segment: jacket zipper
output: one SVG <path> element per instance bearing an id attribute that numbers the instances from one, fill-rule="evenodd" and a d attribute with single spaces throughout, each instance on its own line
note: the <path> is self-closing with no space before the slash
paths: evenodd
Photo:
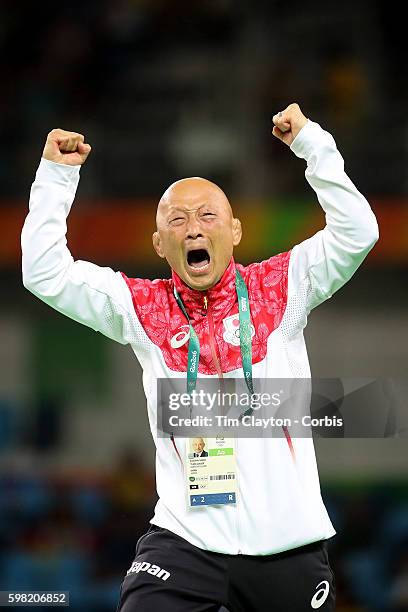
<path id="1" fill-rule="evenodd" d="M 207 295 L 204 295 L 203 301 L 204 303 L 204 308 L 207 314 L 208 321 L 209 325 L 209 333 L 210 347 L 213 360 L 215 366 L 220 379 L 223 379 L 223 375 L 221 365 L 217 355 L 215 339 L 214 323 L 212 315 L 212 311 L 209 303 Z M 239 511 L 239 507 L 237 502 L 236 505 L 236 524 L 237 538 L 238 544 L 240 541 L 240 534 Z M 235 439 L 235 456 L 237 456 L 237 439 Z M 237 553 L 240 554 L 242 553 L 241 549 L 238 549 Z M 238 496 L 238 490 L 237 493 Z"/>
<path id="2" fill-rule="evenodd" d="M 213 360 L 215 366 L 217 371 L 218 376 L 221 380 L 223 378 L 222 367 L 221 369 L 220 361 L 217 355 L 216 345 L 215 340 L 215 336 L 214 325 L 211 307 L 209 303 L 207 295 L 204 295 L 204 308 L 206 312 L 209 325 L 209 335 L 210 347 Z"/>

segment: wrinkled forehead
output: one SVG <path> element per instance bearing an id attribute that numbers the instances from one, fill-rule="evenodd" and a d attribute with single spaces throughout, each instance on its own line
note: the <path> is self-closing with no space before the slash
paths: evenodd
<path id="1" fill-rule="evenodd" d="M 220 187 L 208 180 L 198 177 L 194 177 L 180 180 L 174 183 L 165 191 L 158 204 L 156 219 L 158 224 L 160 220 L 164 219 L 176 209 L 181 209 L 189 212 L 193 212 L 203 206 L 208 205 L 220 211 L 224 211 L 232 216 L 232 212 L 230 204 L 227 197 Z"/>

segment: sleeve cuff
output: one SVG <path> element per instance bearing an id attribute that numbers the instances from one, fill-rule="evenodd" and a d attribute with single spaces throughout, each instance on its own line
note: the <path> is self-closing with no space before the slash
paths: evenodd
<path id="1" fill-rule="evenodd" d="M 57 184 L 71 191 L 75 192 L 79 181 L 80 171 L 81 166 L 79 165 L 74 166 L 61 164 L 41 158 L 39 166 L 36 173 L 36 180 L 41 181 L 50 182 L 54 184 Z"/>
<path id="2" fill-rule="evenodd" d="M 330 134 L 321 128 L 321 126 L 317 123 L 309 120 L 299 132 L 293 141 L 290 147 L 297 157 L 307 160 L 314 151 L 324 145 L 327 145 L 330 139 L 332 145 L 334 141 Z"/>

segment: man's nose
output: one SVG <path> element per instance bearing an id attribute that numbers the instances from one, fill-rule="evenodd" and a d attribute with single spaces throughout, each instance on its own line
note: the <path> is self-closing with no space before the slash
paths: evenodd
<path id="1" fill-rule="evenodd" d="M 186 231 L 186 238 L 191 239 L 195 239 L 199 237 L 203 237 L 203 234 L 201 232 L 201 227 L 199 222 L 197 218 L 193 217 L 190 217 L 187 224 Z"/>

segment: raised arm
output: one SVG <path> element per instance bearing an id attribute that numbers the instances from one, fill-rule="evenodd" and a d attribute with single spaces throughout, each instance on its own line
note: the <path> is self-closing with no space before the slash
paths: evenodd
<path id="1" fill-rule="evenodd" d="M 81 134 L 56 129 L 48 135 L 43 154 L 30 195 L 29 210 L 21 234 L 23 284 L 33 294 L 55 309 L 71 318 L 88 326 L 123 344 L 127 344 L 133 309 L 130 293 L 120 272 L 80 260 L 74 261 L 66 242 L 66 220 L 73 202 L 78 184 L 80 167 L 86 161 L 91 149 Z"/>
<path id="2" fill-rule="evenodd" d="M 273 118 L 274 125 L 273 134 L 288 145 L 297 156 L 306 160 L 307 164 L 305 175 L 325 213 L 326 225 L 322 230 L 293 248 L 289 269 L 289 298 L 296 293 L 302 293 L 306 300 L 306 308 L 308 312 L 329 297 L 350 279 L 378 239 L 378 225 L 373 212 L 364 196 L 360 193 L 344 171 L 344 161 L 337 148 L 333 137 L 316 123 L 309 120 L 304 116 L 297 104 L 292 104 Z"/>

